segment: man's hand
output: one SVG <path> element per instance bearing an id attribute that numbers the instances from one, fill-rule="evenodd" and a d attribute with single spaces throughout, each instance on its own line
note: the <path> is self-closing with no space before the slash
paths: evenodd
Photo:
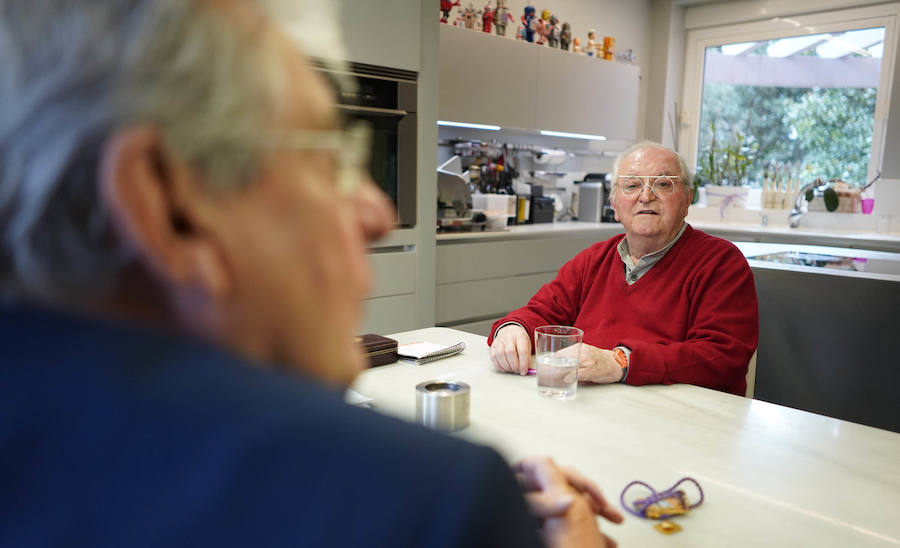
<path id="1" fill-rule="evenodd" d="M 624 519 L 621 513 L 606 501 L 600 489 L 591 481 L 573 469 L 559 467 L 550 457 L 526 459 L 517 464 L 515 468 L 521 485 L 526 492 L 526 498 L 533 514 L 544 519 L 544 534 L 546 543 L 552 547 L 585 546 L 616 546 L 615 542 L 600 531 L 597 525 L 596 514 L 616 523 L 621 523 Z"/>
<path id="2" fill-rule="evenodd" d="M 531 363 L 531 342 L 527 332 L 524 328 L 516 324 L 509 324 L 498 330 L 490 349 L 491 361 L 498 370 L 526 375 Z"/>
<path id="3" fill-rule="evenodd" d="M 581 345 L 578 373 L 578 380 L 582 382 L 591 382 L 600 384 L 615 383 L 620 381 L 622 377 L 622 368 L 616 360 L 613 351 L 596 347 L 583 343 Z"/>

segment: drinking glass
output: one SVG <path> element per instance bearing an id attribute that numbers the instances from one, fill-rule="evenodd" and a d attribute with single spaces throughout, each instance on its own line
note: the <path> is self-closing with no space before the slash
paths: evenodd
<path id="1" fill-rule="evenodd" d="M 566 326 L 549 325 L 535 328 L 535 350 L 537 383 L 539 395 L 556 399 L 571 399 L 575 397 L 577 385 L 577 374 L 583 331 L 578 328 Z"/>
<path id="2" fill-rule="evenodd" d="M 877 216 L 876 223 L 876 232 L 881 233 L 890 233 L 892 230 L 892 215 L 890 214 L 882 213 Z"/>

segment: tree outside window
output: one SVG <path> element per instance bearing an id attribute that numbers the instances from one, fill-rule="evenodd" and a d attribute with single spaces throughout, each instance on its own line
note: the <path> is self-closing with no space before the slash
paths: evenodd
<path id="1" fill-rule="evenodd" d="M 822 34 L 710 47 L 706 48 L 696 175 L 703 184 L 759 185 L 767 178 L 839 179 L 858 187 L 866 182 L 872 139 L 876 98 L 885 28 L 879 27 L 834 34 Z"/>

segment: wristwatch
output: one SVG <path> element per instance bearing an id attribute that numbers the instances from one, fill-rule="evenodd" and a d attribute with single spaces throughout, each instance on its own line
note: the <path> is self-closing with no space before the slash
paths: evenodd
<path id="1" fill-rule="evenodd" d="M 624 382 L 628 372 L 629 367 L 630 349 L 621 346 L 617 346 L 612 349 L 617 363 L 619 364 L 622 370 L 622 376 L 618 382 Z"/>

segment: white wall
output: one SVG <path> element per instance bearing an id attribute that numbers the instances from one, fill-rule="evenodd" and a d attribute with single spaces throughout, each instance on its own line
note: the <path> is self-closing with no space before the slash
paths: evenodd
<path id="1" fill-rule="evenodd" d="M 645 76 L 646 87 L 644 137 L 677 149 L 679 109 L 675 106 L 681 103 L 681 93 L 684 69 L 685 32 L 684 27 L 684 17 L 685 9 L 670 0 L 651 0 L 651 38 L 648 69 Z"/>

